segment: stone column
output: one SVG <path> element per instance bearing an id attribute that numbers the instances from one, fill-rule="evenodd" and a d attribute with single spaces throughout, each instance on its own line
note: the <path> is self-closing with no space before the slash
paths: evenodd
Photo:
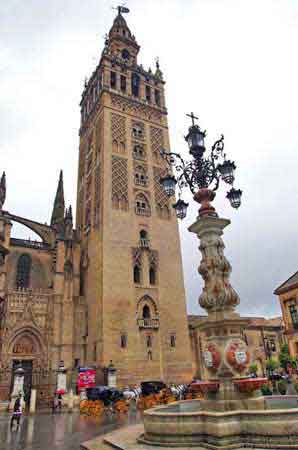
<path id="1" fill-rule="evenodd" d="M 34 414 L 36 411 L 36 389 L 31 389 L 30 403 L 30 407 L 29 412 L 30 410 L 30 414 Z"/>
<path id="2" fill-rule="evenodd" d="M 228 219 L 219 218 L 214 208 L 210 203 L 215 197 L 215 193 L 206 189 L 200 189 L 194 198 L 202 205 L 196 222 L 189 227 L 189 231 L 195 233 L 200 241 L 199 248 L 202 254 L 202 258 L 198 270 L 204 281 L 204 287 L 199 299 L 199 305 L 207 311 L 208 316 L 205 322 L 200 326 L 200 330 L 205 333 L 205 342 L 202 349 L 203 357 L 209 384 L 205 385 L 207 401 L 204 402 L 204 408 L 218 410 L 247 409 L 247 399 L 252 396 L 240 393 L 233 382 L 233 378 L 240 378 L 247 371 L 250 360 L 250 356 L 247 345 L 244 339 L 242 330 L 246 327 L 248 321 L 242 318 L 235 312 L 235 308 L 240 302 L 239 296 L 231 285 L 230 280 L 231 266 L 224 254 L 224 244 L 222 239 L 223 231 L 230 223 Z M 217 393 L 211 392 L 212 388 Z"/>

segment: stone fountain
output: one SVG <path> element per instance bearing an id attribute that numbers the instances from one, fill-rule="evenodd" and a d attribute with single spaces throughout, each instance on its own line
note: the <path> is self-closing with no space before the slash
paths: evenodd
<path id="1" fill-rule="evenodd" d="M 206 189 L 200 189 L 194 198 L 202 205 L 196 222 L 189 227 L 189 231 L 195 233 L 199 239 L 202 258 L 198 269 L 204 281 L 204 287 L 198 303 L 207 311 L 208 317 L 202 328 L 206 335 L 206 346 L 203 350 L 203 357 L 208 378 L 198 384 L 204 395 L 204 401 L 188 400 L 154 408 L 144 412 L 144 427 L 140 426 L 119 431 L 105 437 L 98 448 L 138 449 L 149 450 L 155 445 L 164 450 L 173 447 L 183 449 L 191 447 L 216 450 L 221 449 L 257 448 L 280 449 L 298 449 L 298 409 L 288 409 L 276 410 L 268 409 L 265 398 L 261 395 L 260 388 L 267 380 L 263 378 L 250 379 L 244 377 L 250 362 L 250 355 L 242 334 L 247 321 L 234 311 L 240 300 L 230 283 L 231 266 L 224 254 L 223 230 L 230 224 L 230 220 L 219 218 L 211 202 L 215 196 L 213 191 Z"/>

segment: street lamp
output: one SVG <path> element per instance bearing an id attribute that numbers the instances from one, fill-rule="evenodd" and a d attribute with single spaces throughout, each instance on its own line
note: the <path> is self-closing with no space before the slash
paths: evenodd
<path id="1" fill-rule="evenodd" d="M 183 188 L 188 187 L 193 195 L 194 200 L 201 204 L 199 212 L 201 216 L 206 215 L 217 216 L 215 210 L 210 203 L 215 197 L 215 192 L 218 188 L 221 180 L 232 186 L 226 196 L 230 202 L 231 206 L 236 209 L 241 205 L 242 190 L 233 188 L 235 178 L 234 173 L 236 166 L 234 162 L 226 159 L 224 152 L 224 139 L 223 134 L 212 146 L 209 156 L 204 156 L 206 150 L 204 140 L 207 131 L 202 131 L 199 126 L 194 122 L 196 118 L 193 113 L 187 115 L 192 119 L 192 124 L 185 139 L 188 144 L 189 150 L 192 157 L 191 161 L 185 161 L 180 154 L 161 149 L 160 154 L 167 163 L 168 167 L 167 173 L 160 178 L 161 183 L 168 197 L 174 196 L 177 185 L 181 193 Z M 176 211 L 176 216 L 181 219 L 186 218 L 188 204 L 179 196 L 179 200 L 172 206 Z M 173 168 L 175 169 L 176 177 L 172 173 Z"/>

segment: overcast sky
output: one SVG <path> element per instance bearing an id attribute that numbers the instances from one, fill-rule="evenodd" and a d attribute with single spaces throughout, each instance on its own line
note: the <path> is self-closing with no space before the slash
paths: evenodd
<path id="1" fill-rule="evenodd" d="M 225 136 L 226 153 L 237 163 L 236 186 L 243 189 L 243 205 L 237 212 L 228 206 L 223 185 L 215 200 L 218 213 L 232 221 L 224 237 L 227 255 L 233 267 L 232 282 L 241 297 L 240 311 L 244 314 L 273 316 L 280 313 L 278 300 L 272 293 L 276 287 L 298 269 L 296 253 L 298 247 L 297 218 L 298 180 L 297 176 L 298 150 L 298 61 L 297 54 L 298 32 L 298 0 L 128 0 L 127 5 L 132 11 L 126 18 L 141 47 L 139 63 L 154 67 L 154 58 L 158 56 L 167 83 L 166 92 L 172 150 L 188 154 L 183 137 L 189 127 L 185 112 L 193 111 L 200 116 L 200 125 L 208 130 L 207 144 L 211 145 L 222 132 Z M 75 205 L 78 150 L 79 103 L 85 77 L 89 76 L 97 64 L 103 47 L 103 35 L 110 30 L 115 13 L 111 7 L 118 4 L 109 0 L 11 0 L 0 2 L 0 170 L 6 170 L 8 186 L 6 209 L 13 213 L 49 223 L 60 167 L 64 170 L 66 202 Z M 196 237 L 186 230 L 197 214 L 197 206 L 192 201 L 188 218 L 181 225 L 184 271 L 189 313 L 201 313 L 197 301 L 202 285 L 197 270 L 200 259 Z M 32 232 L 19 229 L 17 234 L 32 237 Z"/>

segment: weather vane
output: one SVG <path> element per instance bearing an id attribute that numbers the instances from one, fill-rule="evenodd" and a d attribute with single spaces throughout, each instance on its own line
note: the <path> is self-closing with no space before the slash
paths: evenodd
<path id="1" fill-rule="evenodd" d="M 128 13 L 130 12 L 129 8 L 126 7 L 124 3 L 123 5 L 120 5 L 116 7 L 111 8 L 117 10 L 118 10 L 118 11 L 119 16 L 122 12 L 122 14 Z"/>

